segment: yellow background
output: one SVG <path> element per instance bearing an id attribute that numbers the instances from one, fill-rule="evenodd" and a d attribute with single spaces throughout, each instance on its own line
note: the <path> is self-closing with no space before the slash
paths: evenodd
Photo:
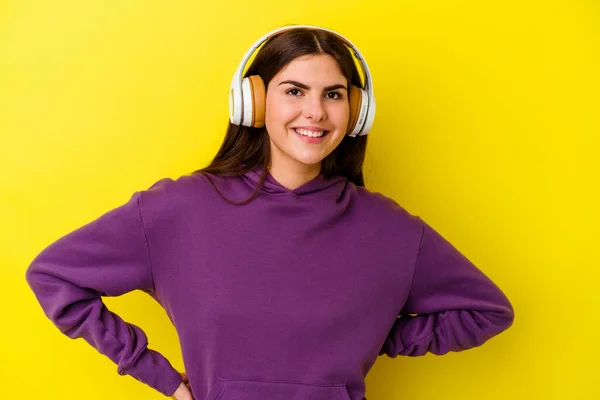
<path id="1" fill-rule="evenodd" d="M 65 338 L 44 316 L 23 278 L 27 265 L 45 245 L 123 202 L 134 192 L 166 176 L 176 177 L 206 165 L 223 139 L 228 113 L 227 97 L 230 77 L 247 47 L 266 31 L 290 23 L 318 24 L 346 34 L 363 51 L 373 74 L 378 108 L 365 167 L 367 186 L 397 200 L 408 210 L 424 217 L 471 259 L 507 293 L 517 311 L 514 327 L 479 348 L 443 356 L 379 358 L 367 378 L 367 399 L 599 399 L 598 228 L 599 139 L 600 3 L 594 0 L 426 1 L 203 1 L 7 0 L 0 2 L 0 236 L 1 328 L 0 397 L 4 399 L 163 399 L 161 394 L 129 377 L 117 376 L 116 366 L 82 341 Z M 178 369 L 182 367 L 176 334 L 162 309 L 145 294 L 135 293 L 105 300 L 110 309 L 146 329 L 152 346 L 165 354 Z"/>

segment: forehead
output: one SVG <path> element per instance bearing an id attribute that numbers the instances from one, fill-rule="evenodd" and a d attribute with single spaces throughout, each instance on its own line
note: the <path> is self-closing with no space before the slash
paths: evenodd
<path id="1" fill-rule="evenodd" d="M 296 58 L 286 65 L 273 79 L 279 81 L 289 79 L 318 81 L 322 80 L 327 81 L 327 84 L 336 83 L 343 83 L 347 80 L 342 73 L 337 61 L 329 54 L 319 54 L 317 55 L 307 55 Z"/>

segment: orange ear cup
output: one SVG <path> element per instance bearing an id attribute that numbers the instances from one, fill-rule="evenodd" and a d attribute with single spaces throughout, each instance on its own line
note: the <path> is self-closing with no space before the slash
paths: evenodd
<path id="1" fill-rule="evenodd" d="M 252 126 L 258 128 L 262 128 L 265 124 L 266 93 L 264 82 L 260 76 L 256 75 L 253 75 L 248 77 L 250 84 L 252 96 Z"/>
<path id="2" fill-rule="evenodd" d="M 354 85 L 350 85 L 349 90 L 349 121 L 347 130 L 347 134 L 351 133 L 356 125 L 358 119 L 361 103 L 362 105 L 362 91 L 358 87 Z"/>

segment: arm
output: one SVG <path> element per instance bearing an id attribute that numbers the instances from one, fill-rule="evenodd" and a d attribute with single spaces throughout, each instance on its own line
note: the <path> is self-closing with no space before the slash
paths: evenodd
<path id="1" fill-rule="evenodd" d="M 150 292 L 154 290 L 147 243 L 138 205 L 140 193 L 136 192 L 127 203 L 106 213 L 93 221 L 57 240 L 37 255 L 26 271 L 26 279 L 46 315 L 62 333 L 71 338 L 82 338 L 97 350 L 117 364 L 117 372 L 121 375 L 127 374 L 167 396 L 172 395 L 182 380 L 180 373 L 172 367 L 168 360 L 159 353 L 147 348 L 148 342 L 146 335 L 140 328 L 123 320 L 117 315 L 109 311 L 101 300 L 101 296 L 117 296 L 138 289 Z"/>
<path id="2" fill-rule="evenodd" d="M 393 358 L 398 355 L 413 356 L 422 356 L 428 352 L 439 355 L 454 351 L 463 351 L 480 345 L 511 326 L 514 318 L 514 311 L 508 299 L 497 286 L 450 243 L 423 221 L 419 218 L 421 225 L 421 240 L 411 288 L 408 298 L 393 326 L 380 352 Z"/>

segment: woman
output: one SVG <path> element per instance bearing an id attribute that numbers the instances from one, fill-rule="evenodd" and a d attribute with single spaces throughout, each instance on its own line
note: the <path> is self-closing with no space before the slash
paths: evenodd
<path id="1" fill-rule="evenodd" d="M 240 83 L 244 63 L 264 38 L 246 54 L 232 82 L 230 123 L 222 146 L 210 166 L 176 179 L 163 178 L 146 190 L 135 192 L 128 202 L 52 243 L 33 260 L 25 277 L 46 314 L 62 332 L 72 338 L 82 338 L 116 363 L 120 374 L 128 374 L 174 399 L 243 400 L 361 400 L 365 392 L 364 378 L 378 356 L 441 354 L 477 347 L 509 327 L 513 321 L 513 308 L 503 292 L 483 273 L 420 217 L 414 216 L 391 199 L 364 187 L 362 171 L 368 132 L 374 116 L 374 98 L 367 65 L 361 60 L 366 82 L 363 86 L 347 40 L 323 28 L 296 26 L 271 32 Z M 101 296 L 117 296 L 137 289 L 146 291 L 164 307 L 179 335 L 186 373 L 180 373 L 158 352 L 149 348 L 145 332 L 105 308 Z"/>

